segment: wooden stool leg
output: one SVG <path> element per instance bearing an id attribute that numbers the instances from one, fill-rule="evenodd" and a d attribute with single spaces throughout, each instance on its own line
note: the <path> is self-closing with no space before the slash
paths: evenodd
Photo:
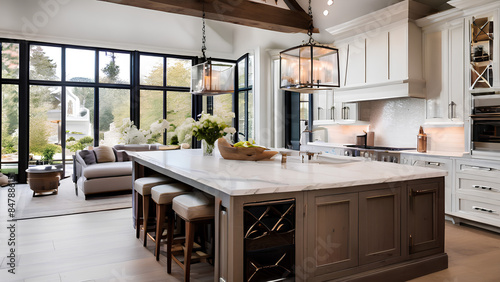
<path id="1" fill-rule="evenodd" d="M 143 246 L 146 247 L 147 245 L 147 227 L 149 212 L 149 206 L 151 195 L 144 195 L 142 196 L 143 200 L 143 223 L 144 233 L 143 231 L 144 239 Z"/>
<path id="2" fill-rule="evenodd" d="M 186 221 L 186 239 L 185 243 L 184 264 L 184 278 L 185 282 L 189 282 L 190 280 L 190 270 L 191 258 L 194 240 L 194 234 L 195 228 L 194 224 L 190 221 Z"/>
<path id="3" fill-rule="evenodd" d="M 168 212 L 168 216 L 167 237 L 167 273 L 171 273 L 172 257 L 172 247 L 173 243 L 174 223 L 174 211 L 170 208 Z"/>
<path id="4" fill-rule="evenodd" d="M 156 215 L 157 220 L 156 223 L 156 231 L 155 246 L 155 250 L 156 260 L 159 261 L 160 253 L 160 244 L 164 228 L 163 229 L 163 224 L 165 219 L 166 205 L 162 204 L 163 205 L 157 204 L 156 207 L 157 214 Z"/>
<path id="5" fill-rule="evenodd" d="M 135 222 L 136 234 L 136 238 L 140 238 L 140 218 L 142 214 L 142 195 L 141 195 L 136 191 L 134 191 L 135 195 L 135 205 L 136 209 L 135 210 Z"/>

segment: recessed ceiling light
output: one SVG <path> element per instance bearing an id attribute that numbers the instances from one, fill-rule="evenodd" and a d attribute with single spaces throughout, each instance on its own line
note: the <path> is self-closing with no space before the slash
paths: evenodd
<path id="1" fill-rule="evenodd" d="M 327 3 L 329 6 L 333 5 L 333 0 L 328 0 Z"/>
<path id="2" fill-rule="evenodd" d="M 328 10 L 324 10 L 323 13 L 324 16 L 326 16 L 330 13 L 329 12 Z"/>

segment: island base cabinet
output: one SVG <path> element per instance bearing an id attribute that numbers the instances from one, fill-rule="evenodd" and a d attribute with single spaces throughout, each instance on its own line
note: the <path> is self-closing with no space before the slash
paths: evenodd
<path id="1" fill-rule="evenodd" d="M 306 245 L 305 255 L 309 277 L 303 281 L 328 281 L 338 279 L 369 281 L 370 277 L 383 277 L 387 280 L 402 281 L 420 276 L 423 270 L 418 267 L 444 269 L 447 265 L 447 257 L 444 251 L 444 178 L 433 178 L 433 179 L 351 187 L 351 194 L 333 190 L 308 192 L 306 197 L 305 234 Z M 415 259 L 420 261 L 412 263 Z"/>
<path id="2" fill-rule="evenodd" d="M 401 190 L 400 185 L 394 188 L 363 192 L 359 192 L 359 264 L 361 265 L 389 259 L 396 258 L 401 256 L 400 231 Z"/>
<path id="3" fill-rule="evenodd" d="M 315 276 L 321 275 L 379 261 L 383 261 L 401 257 L 401 251 L 400 234 L 401 186 L 395 186 L 390 188 L 335 195 L 328 195 L 322 191 L 309 196 L 308 203 L 308 213 L 306 222 L 309 224 L 307 237 L 308 257 L 313 261 L 311 272 Z"/>
<path id="4" fill-rule="evenodd" d="M 412 254 L 437 248 L 444 248 L 444 215 L 444 195 L 442 194 L 444 182 L 428 181 L 414 181 L 408 184 L 408 227 L 409 253 Z"/>
<path id="5" fill-rule="evenodd" d="M 308 202 L 308 213 L 306 221 L 308 225 L 307 229 L 307 241 L 306 245 L 308 250 L 307 255 L 309 266 L 308 272 L 314 276 L 325 274 L 348 268 L 353 267 L 358 265 L 358 194 L 354 193 L 335 195 L 324 195 L 324 193 L 311 193 Z"/>

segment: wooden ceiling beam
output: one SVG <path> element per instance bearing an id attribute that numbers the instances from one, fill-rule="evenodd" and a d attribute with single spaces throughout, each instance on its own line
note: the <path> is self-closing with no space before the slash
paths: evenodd
<path id="1" fill-rule="evenodd" d="M 297 0 L 283 0 L 284 2 L 290 10 L 295 11 L 300 11 L 305 13 L 305 12 L 302 8 L 296 1 Z"/>
<path id="2" fill-rule="evenodd" d="M 172 13 L 198 17 L 202 17 L 203 8 L 205 9 L 206 19 L 221 21 L 280 32 L 293 33 L 302 33 L 307 32 L 310 19 L 309 15 L 293 0 L 285 0 L 285 2 L 295 8 L 288 10 L 246 0 L 205 0 L 204 5 L 202 0 L 98 0 L 101 1 Z"/>

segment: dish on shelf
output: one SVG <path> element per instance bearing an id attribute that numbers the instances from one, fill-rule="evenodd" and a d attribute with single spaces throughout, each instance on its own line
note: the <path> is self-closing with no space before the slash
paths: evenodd
<path id="1" fill-rule="evenodd" d="M 218 145 L 219 151 L 221 155 L 224 159 L 233 160 L 244 160 L 255 161 L 259 160 L 270 159 L 279 152 L 274 151 L 270 151 L 264 147 L 234 147 L 230 144 L 223 138 L 218 138 Z"/>

